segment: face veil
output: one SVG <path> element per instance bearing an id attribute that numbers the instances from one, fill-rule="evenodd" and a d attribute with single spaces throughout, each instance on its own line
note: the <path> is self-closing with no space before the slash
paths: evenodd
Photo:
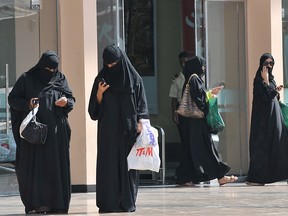
<path id="1" fill-rule="evenodd" d="M 111 90 L 121 93 L 129 94 L 133 93 L 136 87 L 140 82 L 142 80 L 138 73 L 134 67 L 131 63 L 125 52 L 118 47 L 114 45 L 108 45 L 103 52 L 103 66 L 101 78 L 104 78 L 107 84 L 110 86 Z M 108 65 L 115 62 L 116 64 L 110 67 Z"/>
<path id="2" fill-rule="evenodd" d="M 40 59 L 36 65 L 28 71 L 31 72 L 37 71 L 39 73 L 39 77 L 41 81 L 45 83 L 49 83 L 54 76 L 55 76 L 59 66 L 59 58 L 57 54 L 55 52 L 51 51 L 47 51 L 43 53 Z"/>

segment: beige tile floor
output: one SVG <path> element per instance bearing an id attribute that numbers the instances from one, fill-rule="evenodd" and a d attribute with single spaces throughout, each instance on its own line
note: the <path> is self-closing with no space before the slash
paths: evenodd
<path id="1" fill-rule="evenodd" d="M 215 181 L 212 181 L 210 185 L 201 185 L 189 188 L 182 188 L 171 185 L 167 186 L 145 186 L 140 187 L 137 200 L 137 210 L 133 213 L 124 213 L 104 214 L 107 215 L 115 215 L 156 216 L 181 215 L 222 216 L 231 215 L 235 216 L 260 215 L 288 215 L 288 186 L 286 182 L 281 182 L 263 186 L 247 186 L 243 183 L 233 183 L 219 187 Z M 73 193 L 69 213 L 69 215 L 99 215 L 98 210 L 95 204 L 95 193 Z M 0 197 L 0 215 L 24 215 L 24 209 L 19 196 L 4 196 Z"/>

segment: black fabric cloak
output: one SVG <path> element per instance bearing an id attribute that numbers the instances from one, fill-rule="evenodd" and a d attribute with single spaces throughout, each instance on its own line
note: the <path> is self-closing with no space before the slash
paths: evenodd
<path id="1" fill-rule="evenodd" d="M 190 182 L 196 183 L 211 180 L 216 178 L 220 179 L 226 175 L 230 169 L 228 166 L 220 161 L 218 153 L 211 136 L 210 130 L 205 117 L 201 119 L 196 119 L 183 117 L 183 145 L 180 163 L 176 173 L 178 184 L 184 184 Z M 205 116 L 208 114 L 208 109 L 209 109 L 206 98 L 206 90 L 202 79 L 204 72 L 201 66 L 205 66 L 205 60 L 199 56 L 195 56 L 190 60 L 186 62 L 184 69 L 185 82 L 184 87 L 192 74 L 196 73 L 199 77 L 193 76 L 190 82 L 190 93 L 192 98 L 200 109 L 203 111 Z"/>
<path id="2" fill-rule="evenodd" d="M 28 71 L 22 74 L 16 82 L 8 97 L 11 113 L 12 128 L 17 147 L 16 150 L 16 163 L 15 167 L 19 185 L 20 196 L 27 212 L 34 210 L 38 207 L 43 206 L 50 207 L 52 212 L 68 212 L 71 194 L 70 170 L 69 145 L 71 132 L 68 120 L 68 114 L 72 109 L 75 101 L 64 74 L 57 70 L 58 65 L 49 64 L 51 59 L 58 57 L 53 51 L 47 51 L 42 56 L 37 65 Z M 39 97 L 39 109 L 37 115 L 37 119 L 42 123 L 48 125 L 48 133 L 46 141 L 44 145 L 34 145 L 21 138 L 19 134 L 19 128 L 22 121 L 30 111 L 30 99 Z M 55 101 L 64 95 L 68 100 L 66 107 L 55 106 Z M 55 69 L 56 72 L 52 73 L 44 68 Z"/>
<path id="3" fill-rule="evenodd" d="M 137 170 L 133 170 L 128 171 L 127 162 L 127 157 L 138 135 L 136 131 L 138 119 L 145 119 L 149 118 L 146 97 L 142 79 L 132 65 L 125 53 L 114 45 L 106 47 L 103 53 L 104 66 L 95 79 L 92 89 L 90 98 L 88 111 L 92 120 L 98 120 L 97 155 L 96 197 L 96 204 L 99 208 L 99 212 L 131 212 L 136 210 L 135 204 L 138 190 L 139 174 Z M 98 103 L 96 96 L 98 90 L 98 86 L 100 78 L 104 78 L 106 82 L 110 87 L 104 92 L 101 104 Z M 113 62 L 117 60 L 117 64 L 110 68 L 104 64 Z"/>
<path id="4" fill-rule="evenodd" d="M 265 84 L 262 79 L 261 74 L 263 63 L 266 59 L 270 58 L 274 60 L 271 54 L 266 53 L 261 56 L 260 64 L 254 79 L 251 125 L 249 149 L 250 151 L 250 162 L 247 180 L 248 182 L 264 184 L 267 183 L 271 183 L 283 180 L 288 178 L 288 134 L 287 129 L 285 126 L 282 114 L 277 97 L 279 93 L 276 89 L 276 83 L 272 74 L 272 70 L 273 68 L 268 71 L 269 75 L 269 85 Z"/>

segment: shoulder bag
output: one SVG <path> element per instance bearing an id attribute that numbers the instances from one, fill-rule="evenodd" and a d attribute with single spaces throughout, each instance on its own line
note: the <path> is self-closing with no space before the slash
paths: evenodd
<path id="1" fill-rule="evenodd" d="M 204 118 L 204 114 L 198 107 L 194 101 L 192 100 L 190 92 L 190 84 L 189 84 L 192 77 L 193 76 L 199 76 L 196 74 L 192 74 L 189 79 L 185 87 L 182 98 L 180 104 L 178 108 L 175 112 L 180 115 L 186 117 L 200 119 L 200 118 Z"/>

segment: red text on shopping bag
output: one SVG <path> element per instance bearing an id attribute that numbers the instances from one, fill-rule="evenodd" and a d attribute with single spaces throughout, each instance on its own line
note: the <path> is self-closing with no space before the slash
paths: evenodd
<path id="1" fill-rule="evenodd" d="M 143 156 L 148 157 L 146 156 L 150 157 L 149 156 L 153 157 L 153 147 L 143 147 L 139 148 L 136 148 L 136 156 L 140 156 L 139 157 Z"/>

